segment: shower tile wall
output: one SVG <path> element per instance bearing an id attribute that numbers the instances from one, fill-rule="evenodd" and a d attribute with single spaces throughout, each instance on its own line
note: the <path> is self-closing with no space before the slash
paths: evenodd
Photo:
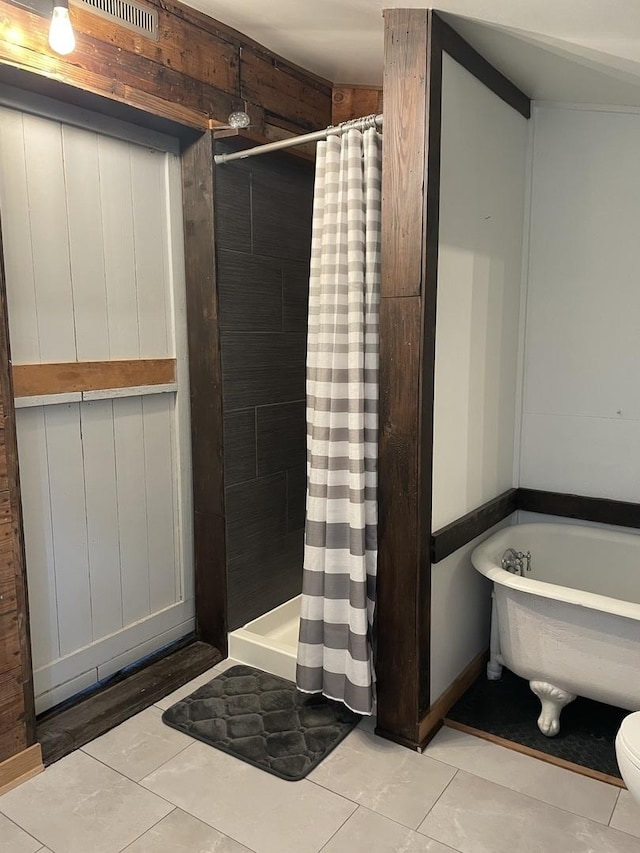
<path id="1" fill-rule="evenodd" d="M 305 383 L 306 329 L 313 184 L 313 165 L 281 155 L 266 155 L 216 169 L 216 223 L 217 267 L 222 350 L 225 427 L 225 478 L 229 630 L 235 629 L 298 594 L 301 589 L 306 466 Z M 217 143 L 216 153 L 234 150 L 244 145 L 236 140 Z"/>

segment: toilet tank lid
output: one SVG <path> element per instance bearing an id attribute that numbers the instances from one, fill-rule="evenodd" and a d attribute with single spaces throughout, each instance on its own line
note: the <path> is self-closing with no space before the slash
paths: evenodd
<path id="1" fill-rule="evenodd" d="M 640 712 L 634 712 L 624 718 L 620 727 L 619 736 L 628 750 L 640 760 Z"/>

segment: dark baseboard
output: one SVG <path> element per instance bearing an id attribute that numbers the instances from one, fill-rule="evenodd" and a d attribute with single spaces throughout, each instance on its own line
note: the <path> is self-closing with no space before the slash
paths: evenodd
<path id="1" fill-rule="evenodd" d="M 193 641 L 177 650 L 171 650 L 142 667 L 112 680 L 105 686 L 88 696 L 80 696 L 77 701 L 60 706 L 45 714 L 38 721 L 36 727 L 37 739 L 41 745 L 44 765 L 49 765 L 150 706 L 171 692 L 207 670 L 223 659 L 218 649 L 198 641 Z"/>

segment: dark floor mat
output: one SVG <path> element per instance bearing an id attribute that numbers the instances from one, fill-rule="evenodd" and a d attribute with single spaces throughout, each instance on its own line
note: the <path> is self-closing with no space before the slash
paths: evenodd
<path id="1" fill-rule="evenodd" d="M 246 665 L 235 665 L 163 713 L 162 718 L 167 725 L 288 781 L 301 780 L 323 760 L 363 718 L 341 704 L 320 696 L 300 693 L 292 682 Z"/>
<path id="2" fill-rule="evenodd" d="M 504 668 L 502 680 L 490 681 L 482 674 L 446 715 L 449 719 L 578 765 L 612 776 L 620 778 L 614 743 L 621 721 L 630 712 L 580 697 L 563 709 L 560 721 L 560 732 L 555 738 L 548 738 L 541 734 L 536 723 L 540 710 L 539 700 L 530 690 L 528 682 Z"/>

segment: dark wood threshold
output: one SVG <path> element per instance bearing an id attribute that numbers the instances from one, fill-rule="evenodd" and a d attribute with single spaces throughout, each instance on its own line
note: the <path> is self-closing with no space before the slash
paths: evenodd
<path id="1" fill-rule="evenodd" d="M 509 516 L 518 509 L 518 489 L 512 488 L 432 534 L 431 541 L 431 563 L 437 563 L 445 558 Z"/>
<path id="2" fill-rule="evenodd" d="M 572 518 L 606 524 L 635 528 L 640 528 L 640 504 L 600 498 L 553 492 L 519 488 L 517 497 L 518 509 L 544 514 Z"/>
<path id="3" fill-rule="evenodd" d="M 177 650 L 173 650 L 137 669 L 114 677 L 108 684 L 90 695 L 59 707 L 43 715 L 36 723 L 36 736 L 42 748 L 43 761 L 46 766 L 56 761 L 143 710 L 221 661 L 223 657 L 216 648 L 199 641 L 194 640 Z"/>
<path id="4" fill-rule="evenodd" d="M 614 786 L 625 789 L 626 787 L 622 779 L 574 763 L 509 740 L 453 720 L 445 718 L 444 723 L 447 727 L 455 729 L 510 749 L 525 755 L 539 759 L 555 766 L 560 767 Z"/>

